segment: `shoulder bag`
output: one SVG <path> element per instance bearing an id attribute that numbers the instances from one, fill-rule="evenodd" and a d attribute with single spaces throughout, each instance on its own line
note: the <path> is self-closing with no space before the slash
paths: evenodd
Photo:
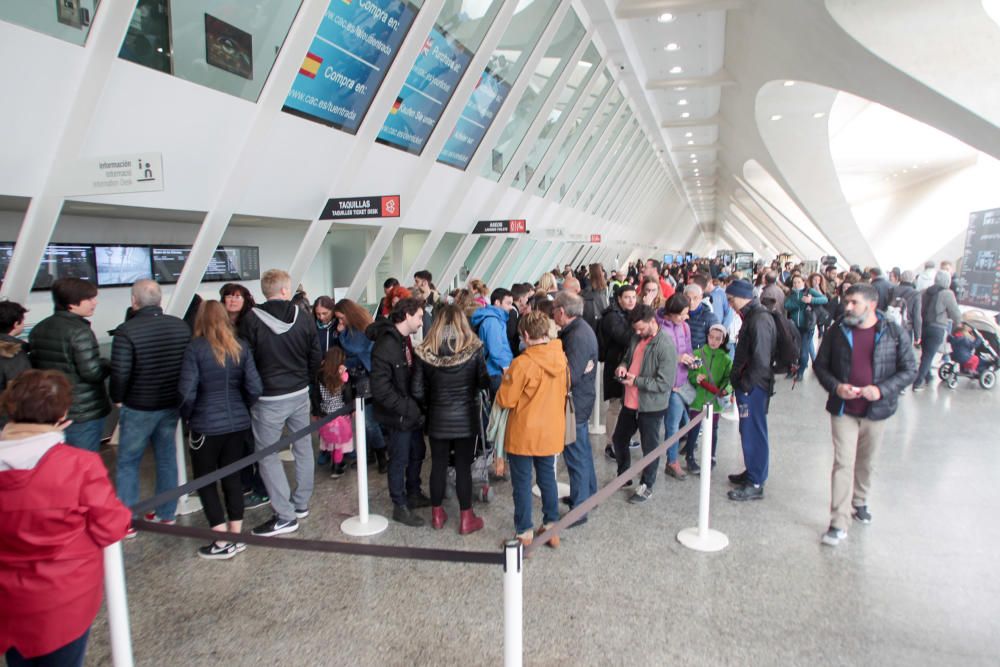
<path id="1" fill-rule="evenodd" d="M 564 445 L 573 444 L 576 440 L 576 415 L 571 386 L 571 380 L 568 366 L 566 371 L 567 381 L 567 389 L 565 401 L 565 422 Z"/>

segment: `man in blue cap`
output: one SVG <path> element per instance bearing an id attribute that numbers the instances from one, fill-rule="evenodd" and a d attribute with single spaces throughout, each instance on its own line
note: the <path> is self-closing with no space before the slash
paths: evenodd
<path id="1" fill-rule="evenodd" d="M 731 380 L 738 409 L 741 441 L 746 469 L 742 473 L 729 475 L 729 480 L 738 487 L 728 493 L 729 499 L 736 501 L 763 499 L 763 488 L 768 472 L 769 448 L 767 420 L 767 411 L 773 383 L 772 362 L 777 341 L 776 325 L 771 314 L 754 296 L 751 284 L 743 280 L 735 280 L 725 289 L 730 306 L 739 313 L 742 319 L 731 375 Z"/>

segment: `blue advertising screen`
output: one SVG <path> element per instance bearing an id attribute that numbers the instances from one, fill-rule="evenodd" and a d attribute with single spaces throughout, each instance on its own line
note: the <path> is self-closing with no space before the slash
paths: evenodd
<path id="1" fill-rule="evenodd" d="M 482 74 L 455 128 L 438 157 L 439 162 L 465 170 L 471 159 L 510 92 L 512 86 L 495 75 L 487 68 Z"/>
<path id="2" fill-rule="evenodd" d="M 473 56 L 471 52 L 436 26 L 426 41 L 376 140 L 382 143 L 419 155 L 423 149 L 453 94 L 455 87 L 465 72 Z"/>
<path id="3" fill-rule="evenodd" d="M 285 111 L 334 126 L 352 134 L 356 133 L 418 11 L 407 0 L 331 0 L 329 6 L 283 107 Z"/>

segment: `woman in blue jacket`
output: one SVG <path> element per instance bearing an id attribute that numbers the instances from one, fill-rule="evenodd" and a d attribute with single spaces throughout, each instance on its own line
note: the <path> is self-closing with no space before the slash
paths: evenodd
<path id="1" fill-rule="evenodd" d="M 244 443 L 249 436 L 251 424 L 249 409 L 263 393 L 262 383 L 249 347 L 235 336 L 225 308 L 220 302 L 212 300 L 202 304 L 195 323 L 194 336 L 184 355 L 178 389 L 181 401 L 180 414 L 188 423 L 191 431 L 190 451 L 194 476 L 198 478 L 239 460 L 244 454 Z M 207 485 L 198 491 L 209 524 L 214 531 L 240 533 L 242 526 L 244 504 L 240 472 L 223 477 L 221 481 L 225 503 L 225 512 L 219 498 L 216 484 Z M 208 559 L 229 559 L 245 549 L 245 545 L 224 540 L 217 540 L 197 551 L 200 557 Z"/>
<path id="2" fill-rule="evenodd" d="M 797 380 L 802 380 L 810 359 L 816 359 L 814 339 L 817 319 L 813 308 L 819 306 L 825 306 L 828 302 L 828 298 L 820 291 L 810 288 L 806 288 L 805 280 L 800 276 L 794 276 L 792 283 L 792 289 L 785 301 L 784 307 L 789 317 L 798 329 L 801 335 L 801 346 L 800 363 L 797 375 Z"/>

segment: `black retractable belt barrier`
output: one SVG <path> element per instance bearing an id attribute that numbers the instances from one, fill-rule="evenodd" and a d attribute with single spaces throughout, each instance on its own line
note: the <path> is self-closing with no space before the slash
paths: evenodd
<path id="1" fill-rule="evenodd" d="M 307 427 L 283 437 L 273 444 L 257 451 L 215 471 L 170 490 L 166 491 L 146 500 L 138 502 L 130 508 L 135 515 L 141 515 L 162 504 L 179 498 L 183 495 L 190 493 L 215 482 L 252 464 L 288 446 L 295 441 L 319 430 L 322 426 L 336 418 L 353 412 L 353 406 L 347 406 L 313 422 Z"/>
<path id="2" fill-rule="evenodd" d="M 525 557 L 530 557 L 537 548 L 549 542 L 552 538 L 557 536 L 564 528 L 574 523 L 585 515 L 596 506 L 606 500 L 629 480 L 636 477 L 651 463 L 660 456 L 671 446 L 685 436 L 696 425 L 704 420 L 704 413 L 700 413 L 676 433 L 614 479 L 606 486 L 561 517 L 560 520 L 525 547 Z"/>

